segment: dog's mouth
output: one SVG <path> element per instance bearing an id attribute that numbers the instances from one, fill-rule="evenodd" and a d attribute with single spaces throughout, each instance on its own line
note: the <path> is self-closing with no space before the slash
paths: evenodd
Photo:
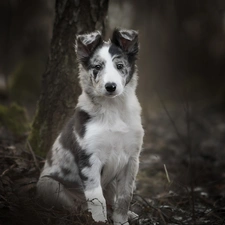
<path id="1" fill-rule="evenodd" d="M 121 92 L 122 93 L 115 92 L 111 93 L 107 92 L 105 92 L 105 97 L 111 98 L 115 98 L 121 95 L 123 93 Z"/>
<path id="2" fill-rule="evenodd" d="M 116 93 L 105 93 L 105 96 L 110 98 L 114 98 L 118 96 L 120 94 Z"/>

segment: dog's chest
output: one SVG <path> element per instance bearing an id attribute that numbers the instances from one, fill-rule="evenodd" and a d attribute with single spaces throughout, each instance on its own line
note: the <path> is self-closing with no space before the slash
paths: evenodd
<path id="1" fill-rule="evenodd" d="M 127 115 L 127 117 L 116 114 L 111 114 L 108 116 L 100 116 L 94 119 L 87 125 L 86 130 L 86 134 L 84 138 L 88 150 L 96 152 L 101 152 L 102 156 L 106 155 L 108 156 L 115 153 L 120 154 L 120 152 L 128 153 L 129 154 L 131 150 L 130 147 L 132 147 L 136 141 L 137 137 L 136 137 L 141 128 L 141 124 L 139 121 L 138 115 L 136 118 L 131 116 L 132 115 Z"/>
<path id="2" fill-rule="evenodd" d="M 103 175 L 106 180 L 115 175 L 128 163 L 130 157 L 135 154 L 138 154 L 142 141 L 143 132 L 141 124 L 140 115 L 138 114 L 123 114 L 122 116 L 116 113 L 110 113 L 105 115 L 94 118 L 91 122 L 87 124 L 86 129 L 86 133 L 84 139 L 83 146 L 89 153 L 94 154 L 98 157 L 104 166 L 104 171 Z"/>

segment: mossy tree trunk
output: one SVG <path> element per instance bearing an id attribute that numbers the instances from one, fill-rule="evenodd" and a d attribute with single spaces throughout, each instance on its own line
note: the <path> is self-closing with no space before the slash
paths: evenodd
<path id="1" fill-rule="evenodd" d="M 42 92 L 38 104 L 35 118 L 33 123 L 32 130 L 30 137 L 30 142 L 33 149 L 37 154 L 44 156 L 51 146 L 66 121 L 73 113 L 80 90 L 78 83 L 78 71 L 74 46 L 76 34 L 86 33 L 97 29 L 104 32 L 104 25 L 108 7 L 108 0 L 56 0 L 55 11 L 55 20 L 49 57 L 45 73 L 43 74 L 42 83 Z"/>

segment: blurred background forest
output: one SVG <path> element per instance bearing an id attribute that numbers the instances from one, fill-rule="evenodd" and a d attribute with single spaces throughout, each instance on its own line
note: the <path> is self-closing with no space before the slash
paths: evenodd
<path id="1" fill-rule="evenodd" d="M 119 1 L 115 0 L 110 2 L 108 13 L 107 38 L 111 34 L 111 30 L 115 27 L 125 27 L 139 30 L 141 47 L 138 65 L 139 65 L 140 84 L 138 90 L 144 109 L 148 109 L 156 95 L 155 91 L 160 92 L 166 100 L 183 101 L 184 91 L 188 92 L 190 100 L 210 103 L 214 102 L 219 103 L 224 102 L 225 96 L 224 74 L 225 68 L 224 64 L 225 50 L 225 4 L 223 0 L 209 1 L 185 1 L 143 0 L 138 2 L 130 0 Z M 39 96 L 40 90 L 40 81 L 46 65 L 52 33 L 54 18 L 54 1 L 35 0 L 31 2 L 27 0 L 2 0 L 0 4 L 0 26 L 1 30 L 0 41 L 0 81 L 1 100 L 11 100 L 27 106 L 34 106 Z M 34 113 L 31 109 L 31 118 Z"/>
<path id="2" fill-rule="evenodd" d="M 225 0 L 191 0 L 187 1 L 183 0 L 111 0 L 109 4 L 106 28 L 106 40 L 110 37 L 112 30 L 116 27 L 135 29 L 139 31 L 140 39 L 140 51 L 138 63 L 139 75 L 138 95 L 143 109 L 143 124 L 146 131 L 144 149 L 142 154 L 137 186 L 137 194 L 143 196 L 149 200 L 148 204 L 153 204 L 151 213 L 165 224 L 173 217 L 173 224 L 218 224 L 225 224 L 225 198 L 225 108 Z M 45 70 L 49 52 L 54 21 L 54 0 L 0 0 L 0 145 L 13 142 L 15 144 L 25 137 L 19 135 L 16 140 L 11 137 L 11 132 L 6 128 L 6 124 L 12 126 L 14 133 L 20 133 L 20 128 L 24 131 L 30 131 L 24 121 L 31 123 L 34 117 L 37 103 L 40 93 L 42 76 Z M 15 107 L 19 114 L 17 125 L 4 121 L 5 111 L 9 121 L 13 116 Z M 176 217 L 169 212 L 181 207 L 184 211 L 176 211 Z M 187 193 L 187 198 L 182 197 L 177 193 Z M 23 115 L 25 107 L 27 114 Z M 73 42 L 70 48 L 74 48 Z M 8 168 L 0 168 L 4 171 Z"/>

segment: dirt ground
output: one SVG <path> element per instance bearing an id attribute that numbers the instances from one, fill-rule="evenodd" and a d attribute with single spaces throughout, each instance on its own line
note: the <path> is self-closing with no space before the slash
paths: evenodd
<path id="1" fill-rule="evenodd" d="M 191 105 L 179 104 L 175 106 L 162 106 L 149 112 L 144 118 L 145 138 L 143 150 L 140 160 L 140 170 L 138 175 L 136 191 L 134 197 L 131 208 L 141 216 L 138 220 L 130 223 L 134 224 L 152 224 L 156 225 L 167 224 L 171 225 L 182 224 L 201 224 L 220 225 L 225 224 L 225 137 L 225 112 L 219 108 L 213 107 L 196 108 Z M 95 224 L 90 218 L 90 214 L 82 215 L 73 215 L 66 211 L 58 211 L 54 209 L 45 208 L 39 204 L 34 194 L 36 184 L 40 169 L 43 165 L 43 159 L 35 155 L 27 142 L 24 146 L 24 139 L 16 140 L 11 139 L 1 130 L 2 137 L 0 143 L 0 225 L 31 224 Z"/>

